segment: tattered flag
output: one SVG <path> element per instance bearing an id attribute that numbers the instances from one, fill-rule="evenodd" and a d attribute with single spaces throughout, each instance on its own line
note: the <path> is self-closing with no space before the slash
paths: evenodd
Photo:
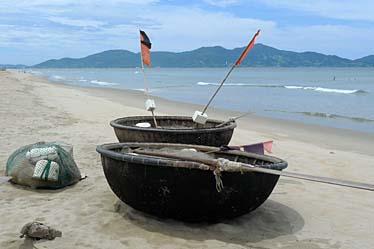
<path id="1" fill-rule="evenodd" d="M 260 31 L 259 29 L 252 38 L 251 40 L 238 59 L 235 63 L 235 66 L 240 64 L 241 62 L 244 58 L 250 49 L 254 46 L 255 40 L 255 38 L 259 35 Z"/>
<path id="2" fill-rule="evenodd" d="M 150 55 L 151 43 L 149 38 L 144 31 L 140 30 L 140 34 L 141 48 L 141 54 L 143 63 L 149 66 L 150 66 Z"/>

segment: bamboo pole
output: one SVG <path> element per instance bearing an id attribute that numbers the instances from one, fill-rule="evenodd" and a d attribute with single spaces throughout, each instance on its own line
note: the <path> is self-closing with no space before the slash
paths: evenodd
<path id="1" fill-rule="evenodd" d="M 327 177 L 316 176 L 310 175 L 291 172 L 287 172 L 278 170 L 263 168 L 250 164 L 234 162 L 239 164 L 242 167 L 250 170 L 256 172 L 275 175 L 288 177 L 317 182 L 328 184 L 341 186 L 371 191 L 374 191 L 374 185 L 372 184 L 363 183 L 346 180 L 339 179 Z M 178 155 L 173 155 L 161 153 L 144 151 L 140 150 L 134 150 L 133 152 L 144 155 L 161 157 L 170 158 L 189 161 L 196 162 L 216 167 L 218 167 L 219 163 L 217 159 L 201 159 L 189 157 Z"/>
<path id="2" fill-rule="evenodd" d="M 251 47 L 254 45 L 255 39 L 258 35 L 260 31 L 259 29 L 252 38 L 239 57 L 236 62 L 232 65 L 230 69 L 224 78 L 221 83 L 212 96 L 209 100 L 207 104 L 204 108 L 201 115 L 204 115 L 212 101 L 224 84 L 228 77 L 236 66 L 240 64 L 241 60 L 245 57 Z"/>
<path id="3" fill-rule="evenodd" d="M 204 108 L 201 115 L 203 115 L 207 110 L 212 101 L 222 87 L 225 82 L 226 81 L 228 77 L 236 66 L 236 64 L 233 64 L 232 66 L 222 81 L 219 86 L 209 100 L 207 104 Z"/>
<path id="4" fill-rule="evenodd" d="M 145 89 L 145 93 L 148 99 L 150 99 L 149 90 L 149 88 L 146 76 L 144 65 L 142 54 L 141 50 L 140 49 L 141 67 L 142 65 L 143 80 Z M 158 126 L 154 112 L 154 110 L 151 110 L 152 115 L 155 127 L 157 128 Z"/>

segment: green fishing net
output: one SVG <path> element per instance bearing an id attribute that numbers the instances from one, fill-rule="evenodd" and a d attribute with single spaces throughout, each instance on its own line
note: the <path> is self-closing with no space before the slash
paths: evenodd
<path id="1" fill-rule="evenodd" d="M 39 142 L 34 144 L 24 146 L 16 150 L 10 155 L 6 164 L 6 175 L 12 177 L 11 181 L 18 184 L 32 187 L 33 188 L 51 188 L 53 189 L 62 188 L 66 186 L 71 185 L 77 182 L 81 179 L 81 173 L 73 158 L 72 151 L 72 145 L 69 152 L 69 145 L 63 144 L 59 142 L 53 142 L 47 143 L 43 142 Z M 49 151 L 50 154 L 38 155 L 38 157 L 35 156 L 37 151 L 38 153 L 41 151 Z M 52 166 L 50 165 L 58 167 L 58 169 L 54 168 L 49 168 Z M 38 171 L 38 167 L 42 167 L 42 171 Z M 54 152 L 51 155 L 50 151 Z"/>

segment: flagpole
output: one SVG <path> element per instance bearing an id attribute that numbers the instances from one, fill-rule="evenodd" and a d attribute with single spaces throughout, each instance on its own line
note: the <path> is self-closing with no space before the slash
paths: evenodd
<path id="1" fill-rule="evenodd" d="M 144 66 L 142 53 L 140 51 L 141 63 L 143 76 L 143 80 L 145 89 L 145 93 L 149 99 L 149 93 L 148 91 L 149 89 L 147 80 Z"/>
<path id="2" fill-rule="evenodd" d="M 140 49 L 141 67 L 142 65 L 143 80 L 145 89 L 145 93 L 148 99 L 150 98 L 149 92 L 149 88 L 146 76 L 144 65 L 143 58 L 141 50 Z M 154 112 L 153 108 L 151 111 L 155 127 L 157 128 L 158 126 Z"/>
<path id="3" fill-rule="evenodd" d="M 222 81 L 220 85 L 216 90 L 205 107 L 204 108 L 201 115 L 203 115 L 206 111 L 214 98 L 217 94 L 224 84 L 226 80 L 236 66 L 236 64 L 233 64 L 229 71 L 228 72 L 225 77 Z"/>
<path id="4" fill-rule="evenodd" d="M 249 43 L 237 60 L 231 67 L 230 69 L 224 78 L 221 83 L 212 96 L 205 107 L 204 108 L 201 114 L 202 115 L 204 115 L 212 101 L 224 84 L 228 77 L 236 66 L 240 64 L 241 60 L 244 59 L 245 56 L 249 50 L 254 44 L 255 39 L 259 33 L 261 31 L 259 30 L 258 30 Z"/>

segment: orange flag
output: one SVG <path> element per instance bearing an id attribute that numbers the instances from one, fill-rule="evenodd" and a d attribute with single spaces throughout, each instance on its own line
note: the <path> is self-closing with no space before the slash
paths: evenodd
<path id="1" fill-rule="evenodd" d="M 247 46 L 243 51 L 242 53 L 238 59 L 235 63 L 235 66 L 239 65 L 246 55 L 250 49 L 254 46 L 255 40 L 255 38 L 259 35 L 260 31 L 261 30 L 258 30 L 253 37 Z"/>
<path id="2" fill-rule="evenodd" d="M 144 31 L 140 30 L 140 36 L 141 48 L 141 52 L 143 63 L 147 65 L 148 66 L 150 66 L 150 55 L 151 43 L 149 38 Z"/>

